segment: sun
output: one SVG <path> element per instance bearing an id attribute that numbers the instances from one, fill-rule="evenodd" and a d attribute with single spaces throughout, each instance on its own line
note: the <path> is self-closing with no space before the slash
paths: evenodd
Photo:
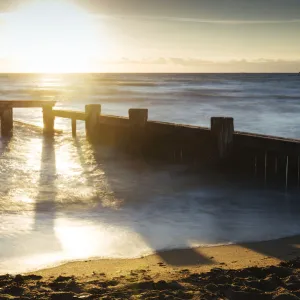
<path id="1" fill-rule="evenodd" d="M 56 73 L 77 72 L 89 72 L 91 66 L 91 62 L 94 57 L 104 60 L 108 52 L 108 42 L 103 29 L 97 24 L 90 14 L 71 2 L 62 0 L 33 0 L 18 8 L 18 10 L 8 16 L 5 23 L 6 33 L 6 46 L 8 55 L 19 62 L 24 70 L 28 72 Z"/>

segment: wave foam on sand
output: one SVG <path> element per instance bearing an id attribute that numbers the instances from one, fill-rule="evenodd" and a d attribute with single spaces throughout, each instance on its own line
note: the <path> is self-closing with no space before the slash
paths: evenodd
<path id="1" fill-rule="evenodd" d="M 106 260 L 75 262 L 55 268 L 44 270 L 31 274 L 12 276 L 8 275 L 0 276 L 0 299 L 18 299 L 21 295 L 23 300 L 35 298 L 42 299 L 164 299 L 210 299 L 239 300 L 256 299 L 277 300 L 281 299 L 293 300 L 300 299 L 300 259 L 295 258 L 300 254 L 300 236 L 266 242 L 235 245 L 163 252 L 139 259 L 127 260 Z M 195 255 L 190 255 L 192 250 Z"/>

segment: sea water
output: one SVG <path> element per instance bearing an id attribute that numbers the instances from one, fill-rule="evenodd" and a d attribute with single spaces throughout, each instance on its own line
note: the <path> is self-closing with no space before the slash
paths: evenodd
<path id="1" fill-rule="evenodd" d="M 39 130 L 26 125 L 16 124 L 12 139 L 0 138 L 0 273 L 28 271 L 72 260 L 92 258 L 124 258 L 139 257 L 160 250 L 265 240 L 288 236 L 300 233 L 300 216 L 299 193 L 286 191 L 284 187 L 275 191 L 267 188 L 258 189 L 232 179 L 215 174 L 192 173 L 182 166 L 152 165 L 144 161 L 133 159 L 108 148 L 90 145 L 84 138 L 84 124 L 79 122 L 78 138 L 73 139 L 70 134 L 70 120 L 57 119 L 56 127 L 64 131 L 52 139 L 45 139 Z M 300 77 L 296 74 L 96 74 L 70 75 L 14 75 L 0 75 L 0 98 L 4 100 L 31 99 L 55 99 L 58 107 L 83 111 L 85 104 L 100 103 L 105 114 L 126 116 L 130 107 L 148 107 L 150 119 L 180 123 L 209 126 L 210 117 L 219 115 L 234 117 L 236 130 L 296 138 L 300 138 Z M 26 123 L 41 125 L 42 117 L 40 109 L 15 109 L 14 118 Z"/>

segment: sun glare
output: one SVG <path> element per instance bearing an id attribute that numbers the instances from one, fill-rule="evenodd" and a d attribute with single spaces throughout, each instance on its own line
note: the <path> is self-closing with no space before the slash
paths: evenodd
<path id="1" fill-rule="evenodd" d="M 62 0 L 34 0 L 21 6 L 18 10 L 7 17 L 5 24 L 7 52 L 10 58 L 17 60 L 26 72 L 60 73 L 69 72 L 89 72 L 92 58 L 96 57 L 105 60 L 107 53 L 107 42 L 103 28 L 99 28 L 99 24 L 95 23 L 93 18 L 89 14 L 73 3 Z"/>

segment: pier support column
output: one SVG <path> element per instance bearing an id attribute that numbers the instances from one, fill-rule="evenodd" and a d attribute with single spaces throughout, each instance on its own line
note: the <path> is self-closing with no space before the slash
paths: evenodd
<path id="1" fill-rule="evenodd" d="M 76 126 L 77 124 L 76 119 L 72 119 L 71 123 L 72 127 L 72 137 L 76 137 Z"/>
<path id="2" fill-rule="evenodd" d="M 233 144 L 234 125 L 234 121 L 233 118 L 223 117 L 212 117 L 211 120 L 211 132 L 215 141 L 217 156 L 218 159 L 221 160 L 229 156 L 231 152 Z"/>
<path id="3" fill-rule="evenodd" d="M 143 149 L 145 138 L 145 134 L 146 126 L 148 119 L 148 109 L 137 109 L 131 108 L 133 109 L 129 109 L 130 134 L 130 144 L 129 148 L 132 153 L 135 154 L 141 154 Z"/>
<path id="4" fill-rule="evenodd" d="M 90 105 L 86 105 L 85 107 L 86 121 L 86 135 L 88 139 L 90 139 L 94 140 L 98 133 L 97 126 L 98 128 L 99 121 L 99 117 L 101 113 L 101 105 L 99 104 L 94 104 Z"/>
<path id="5" fill-rule="evenodd" d="M 53 135 L 54 133 L 54 122 L 55 118 L 53 112 L 52 106 L 46 105 L 48 106 L 43 106 L 43 120 L 44 126 L 43 133 L 47 135 Z"/>
<path id="6" fill-rule="evenodd" d="M 13 109 L 11 108 L 7 108 L 1 112 L 1 135 L 4 136 L 8 137 L 12 135 L 13 127 Z"/>

